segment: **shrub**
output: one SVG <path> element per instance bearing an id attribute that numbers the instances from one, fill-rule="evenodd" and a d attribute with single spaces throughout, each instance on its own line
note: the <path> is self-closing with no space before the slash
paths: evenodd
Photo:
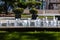
<path id="1" fill-rule="evenodd" d="M 20 2 L 19 4 L 18 2 L 18 7 L 23 8 L 25 8 L 23 9 L 27 8 L 27 2 Z"/>
<path id="2" fill-rule="evenodd" d="M 27 3 L 28 7 L 31 8 L 31 7 L 36 5 L 36 4 L 35 0 L 34 2 L 30 1 L 28 2 Z"/>
<path id="3" fill-rule="evenodd" d="M 31 14 L 37 14 L 39 12 L 34 8 L 33 7 L 30 11 Z"/>
<path id="4" fill-rule="evenodd" d="M 13 12 L 18 13 L 23 13 L 24 9 L 22 8 L 17 8 L 13 10 Z"/>
<path id="5" fill-rule="evenodd" d="M 36 2 L 36 5 L 41 5 L 41 2 Z"/>
<path id="6" fill-rule="evenodd" d="M 24 9 L 22 8 L 17 8 L 13 10 L 15 14 L 15 18 L 21 18 L 21 14 L 23 13 Z"/>

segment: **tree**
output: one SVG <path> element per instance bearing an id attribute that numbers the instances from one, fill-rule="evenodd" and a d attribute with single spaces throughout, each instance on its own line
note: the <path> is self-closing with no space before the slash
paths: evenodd
<path id="1" fill-rule="evenodd" d="M 30 11 L 30 12 L 32 15 L 32 19 L 36 19 L 38 15 L 37 16 L 38 11 L 34 8 L 33 7 Z"/>
<path id="2" fill-rule="evenodd" d="M 0 5 L 0 13 L 2 13 L 3 9 L 2 5 L 1 7 Z"/>
<path id="3" fill-rule="evenodd" d="M 27 2 L 19 2 L 18 5 L 18 7 L 26 9 L 24 8 L 27 8 Z"/>
<path id="4" fill-rule="evenodd" d="M 13 10 L 15 14 L 15 18 L 21 18 L 21 14 L 23 13 L 25 8 L 27 8 L 27 3 L 25 2 L 18 2 L 17 7 L 18 5 L 18 8 L 14 8 L 14 10 Z"/>
<path id="5" fill-rule="evenodd" d="M 32 1 L 28 1 L 30 2 L 27 2 L 28 7 L 31 8 L 36 6 L 41 5 L 41 2 Z"/>
<path id="6" fill-rule="evenodd" d="M 16 19 L 21 18 L 21 14 L 23 13 L 24 9 L 22 8 L 16 8 L 12 11 L 15 13 L 15 17 Z"/>
<path id="7" fill-rule="evenodd" d="M 32 15 L 32 19 L 36 19 L 38 17 L 37 13 L 39 12 L 37 11 L 35 6 L 41 5 L 41 2 L 31 1 L 29 2 L 28 3 L 28 7 L 30 8 L 30 12 Z"/>
<path id="8" fill-rule="evenodd" d="M 35 7 L 35 1 L 31 2 L 33 1 L 29 1 L 28 3 L 27 1 L 27 4 L 30 10 L 31 7 Z"/>
<path id="9" fill-rule="evenodd" d="M 1 0 L 5 2 L 4 6 L 5 14 L 8 14 L 7 10 L 8 12 L 8 8 L 7 5 L 9 4 L 13 5 L 11 4 L 15 4 L 13 3 L 17 1 L 18 0 Z"/>

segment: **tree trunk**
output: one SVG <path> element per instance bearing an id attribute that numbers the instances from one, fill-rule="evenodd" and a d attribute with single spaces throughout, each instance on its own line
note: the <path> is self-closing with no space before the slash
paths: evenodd
<path id="1" fill-rule="evenodd" d="M 8 14 L 7 10 L 8 12 L 7 2 L 5 0 L 5 8 L 4 6 L 5 10 L 5 14 L 7 15 Z"/>
<path id="2" fill-rule="evenodd" d="M 21 19 L 21 14 L 15 14 L 15 19 Z"/>
<path id="3" fill-rule="evenodd" d="M 36 14 L 32 14 L 32 19 L 35 20 L 37 19 L 38 15 Z"/>

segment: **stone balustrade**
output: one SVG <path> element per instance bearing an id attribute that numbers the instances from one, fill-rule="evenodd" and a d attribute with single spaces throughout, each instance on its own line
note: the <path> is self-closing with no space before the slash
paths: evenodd
<path id="1" fill-rule="evenodd" d="M 36 20 L 31 20 L 29 17 L 28 20 L 22 20 L 18 19 L 14 20 L 0 20 L 0 27 L 6 26 L 7 27 L 11 26 L 10 27 L 12 26 L 15 27 L 19 26 L 18 27 L 22 26 L 23 27 L 33 27 L 31 26 L 38 27 L 56 27 L 60 26 L 60 20 L 59 22 L 56 17 L 56 20 L 54 17 L 52 20 L 48 20 L 47 17 L 42 19 L 42 20 L 37 18 Z"/>

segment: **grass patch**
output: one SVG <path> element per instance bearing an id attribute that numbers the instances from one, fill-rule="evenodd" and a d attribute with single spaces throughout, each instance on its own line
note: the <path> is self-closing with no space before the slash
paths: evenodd
<path id="1" fill-rule="evenodd" d="M 40 31 L 42 32 L 38 31 L 33 31 L 35 32 L 6 32 L 4 33 L 0 32 L 0 40 L 60 40 L 60 32 L 48 31 Z"/>
<path id="2" fill-rule="evenodd" d="M 37 16 L 42 19 L 43 18 L 47 18 L 45 17 L 52 18 L 53 18 L 53 16 Z M 31 15 L 22 15 L 22 18 L 31 18 Z"/>

